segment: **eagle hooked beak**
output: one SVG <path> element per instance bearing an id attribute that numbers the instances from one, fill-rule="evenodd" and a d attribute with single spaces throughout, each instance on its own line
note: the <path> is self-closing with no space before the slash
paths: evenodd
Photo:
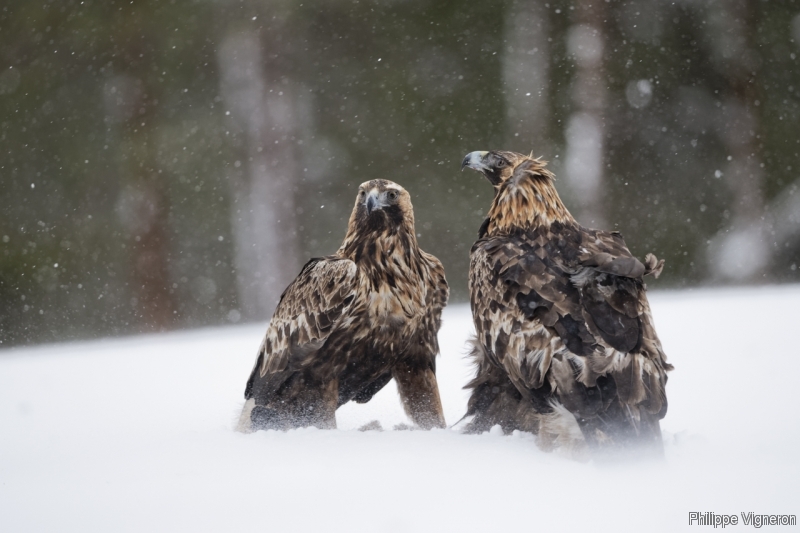
<path id="1" fill-rule="evenodd" d="M 380 202 L 379 198 L 379 194 L 377 190 L 373 189 L 373 190 L 369 192 L 364 203 L 368 215 L 372 213 L 376 209 L 382 208 L 384 205 Z"/>
<path id="2" fill-rule="evenodd" d="M 462 162 L 461 169 L 463 172 L 464 168 L 469 168 L 481 172 L 488 169 L 484 162 L 485 157 L 490 152 L 484 151 L 475 151 L 466 155 Z"/>

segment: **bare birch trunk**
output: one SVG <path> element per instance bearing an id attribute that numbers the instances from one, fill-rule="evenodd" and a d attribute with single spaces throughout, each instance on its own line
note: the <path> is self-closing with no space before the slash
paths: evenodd
<path id="1" fill-rule="evenodd" d="M 238 133 L 243 139 L 241 150 L 242 158 L 235 163 L 230 178 L 233 202 L 232 211 L 232 226 L 235 242 L 235 256 L 239 299 L 245 316 L 262 319 L 272 313 L 283 290 L 296 275 L 299 267 L 295 207 L 294 199 L 299 173 L 295 145 L 295 132 L 297 128 L 297 97 L 291 84 L 277 68 L 270 69 L 266 60 L 261 35 L 252 29 L 229 34 L 223 41 L 218 54 L 221 76 L 221 90 L 223 99 Z"/>
<path id="2" fill-rule="evenodd" d="M 552 153 L 552 145 L 548 136 L 549 106 L 549 61 L 550 55 L 548 10 L 542 3 L 518 1 L 513 2 L 507 12 L 505 33 L 507 40 L 503 61 L 503 73 L 507 112 L 507 145 L 511 150 L 527 153 L 532 150 L 535 157 Z"/>
<path id="3" fill-rule="evenodd" d="M 727 94 L 724 95 L 719 133 L 728 153 L 728 160 L 723 170 L 723 179 L 731 193 L 730 226 L 714 239 L 711 256 L 712 273 L 720 277 L 739 280 L 758 279 L 772 261 L 772 251 L 761 232 L 753 229 L 761 224 L 765 203 L 762 188 L 764 174 L 761 153 L 759 105 L 755 75 L 762 61 L 751 42 L 756 28 L 756 4 L 749 0 L 720 0 L 709 7 L 709 28 L 713 45 L 712 59 L 718 71 L 724 75 L 728 83 Z"/>
<path id="4" fill-rule="evenodd" d="M 177 307 L 171 281 L 169 265 L 171 250 L 169 239 L 169 201 L 156 158 L 157 144 L 154 139 L 154 109 L 150 102 L 153 98 L 139 78 L 128 74 L 121 74 L 107 81 L 104 93 L 104 100 L 107 122 L 119 124 L 122 137 L 119 172 L 124 184 L 115 203 L 117 215 L 132 242 L 129 247 L 132 261 L 131 278 L 132 305 L 140 324 L 147 330 L 165 331 L 174 327 Z"/>
<path id="5" fill-rule="evenodd" d="M 171 281 L 169 266 L 170 256 L 170 249 L 168 225 L 169 206 L 167 197 L 163 190 L 163 186 L 158 180 L 158 175 L 154 173 L 149 176 L 144 176 L 138 186 L 151 207 L 152 218 L 150 227 L 139 236 L 139 240 L 133 245 L 134 257 L 134 283 L 138 312 L 148 329 L 163 331 L 174 328 L 176 306 L 173 292 L 170 287 Z"/>
<path id="6" fill-rule="evenodd" d="M 605 130 L 606 84 L 603 64 L 604 30 L 603 26 L 605 3 L 580 0 L 575 10 L 574 24 L 570 28 L 568 34 L 568 49 L 575 59 L 576 71 L 571 94 L 574 110 L 569 118 L 566 131 L 565 177 L 571 191 L 577 218 L 584 224 L 595 227 L 605 227 L 607 223 L 604 210 L 603 185 L 605 162 Z"/>

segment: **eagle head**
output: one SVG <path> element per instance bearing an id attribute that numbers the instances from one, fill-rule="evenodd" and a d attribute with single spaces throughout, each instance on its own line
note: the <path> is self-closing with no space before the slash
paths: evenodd
<path id="1" fill-rule="evenodd" d="M 466 155 L 462 163 L 462 169 L 468 168 L 481 172 L 495 188 L 495 198 L 487 218 L 486 226 L 489 232 L 506 232 L 538 226 L 549 225 L 556 221 L 563 222 L 575 221 L 563 204 L 554 186 L 554 176 L 546 167 L 546 163 L 540 159 L 509 151 L 475 151 Z"/>
<path id="2" fill-rule="evenodd" d="M 514 175 L 515 170 L 524 163 L 529 162 L 539 163 L 540 167 L 544 167 L 543 163 L 532 157 L 509 151 L 475 151 L 466 155 L 463 160 L 461 168 L 469 168 L 481 172 L 493 186 L 498 187 Z"/>
<path id="3" fill-rule="evenodd" d="M 404 230 L 414 235 L 414 224 L 413 209 L 408 192 L 403 187 L 389 180 L 377 179 L 360 184 L 350 221 L 350 228 L 361 233 L 381 233 L 385 232 L 394 233 Z"/>

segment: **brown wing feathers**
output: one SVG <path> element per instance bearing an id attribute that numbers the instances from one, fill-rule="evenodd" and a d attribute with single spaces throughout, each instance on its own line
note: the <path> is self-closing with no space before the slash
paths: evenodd
<path id="1" fill-rule="evenodd" d="M 245 399 L 261 396 L 265 398 L 275 393 L 288 376 L 285 371 L 295 371 L 307 366 L 328 338 L 336 325 L 341 322 L 355 298 L 358 279 L 358 272 L 354 263 L 348 260 L 334 257 L 312 259 L 304 267 L 296 279 L 282 294 L 259 351 L 256 364 L 248 381 L 245 392 Z"/>

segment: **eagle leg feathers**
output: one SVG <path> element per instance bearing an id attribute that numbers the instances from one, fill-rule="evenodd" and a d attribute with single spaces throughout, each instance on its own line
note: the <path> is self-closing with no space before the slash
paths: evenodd
<path id="1" fill-rule="evenodd" d="M 392 370 L 392 375 L 395 379 L 400 397 L 406 412 L 413 422 L 423 429 L 444 428 L 446 425 L 434 370 L 430 365 L 423 361 L 410 360 L 397 363 Z"/>

